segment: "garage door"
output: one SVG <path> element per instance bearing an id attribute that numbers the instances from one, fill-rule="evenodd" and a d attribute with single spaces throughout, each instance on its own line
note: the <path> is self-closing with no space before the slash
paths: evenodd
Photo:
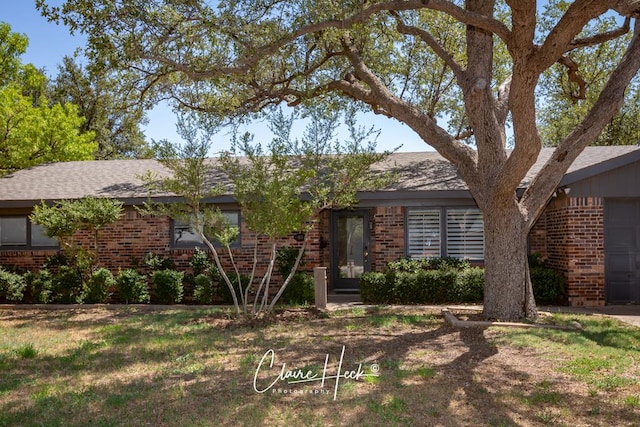
<path id="1" fill-rule="evenodd" d="M 605 275 L 607 303 L 640 303 L 640 201 L 636 199 L 614 200 L 606 199 L 605 204 Z"/>

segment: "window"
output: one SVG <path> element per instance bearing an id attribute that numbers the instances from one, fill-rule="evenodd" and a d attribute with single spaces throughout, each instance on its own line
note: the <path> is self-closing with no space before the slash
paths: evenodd
<path id="1" fill-rule="evenodd" d="M 0 217 L 0 247 L 57 247 L 57 241 L 46 236 L 43 229 L 39 226 L 30 222 L 26 216 L 12 216 L 8 217 Z"/>
<path id="2" fill-rule="evenodd" d="M 42 227 L 37 224 L 30 223 L 31 227 L 31 246 L 36 247 L 56 247 L 58 244 L 56 239 L 51 238 L 46 235 L 43 227 Z"/>
<path id="3" fill-rule="evenodd" d="M 484 260 L 484 226 L 481 212 L 476 208 L 412 208 L 407 211 L 406 219 L 407 257 L 414 258 L 448 257 L 463 258 L 473 260 Z"/>
<path id="4" fill-rule="evenodd" d="M 441 256 L 440 217 L 440 209 L 411 209 L 407 215 L 407 256 L 411 258 L 428 258 Z"/>
<path id="5" fill-rule="evenodd" d="M 0 220 L 0 246 L 27 246 L 27 217 L 2 217 Z"/>
<path id="6" fill-rule="evenodd" d="M 202 245 L 203 241 L 187 222 L 174 220 L 173 223 L 173 245 L 180 247 L 192 247 Z M 231 226 L 240 228 L 240 211 L 222 211 L 222 215 L 224 216 Z M 236 246 L 240 244 L 240 235 L 238 238 L 231 246 Z"/>
<path id="7" fill-rule="evenodd" d="M 480 260 L 484 259 L 484 229 L 482 215 L 479 210 L 471 208 L 465 209 L 447 209 L 447 256 L 458 258 L 463 258 L 473 260 Z"/>

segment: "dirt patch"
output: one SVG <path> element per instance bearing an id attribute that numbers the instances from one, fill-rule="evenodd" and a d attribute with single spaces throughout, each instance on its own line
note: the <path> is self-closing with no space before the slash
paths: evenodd
<path id="1" fill-rule="evenodd" d="M 243 328 L 247 327 L 252 328 L 264 327 L 279 323 L 287 323 L 302 322 L 326 317 L 325 313 L 313 307 L 306 308 L 298 308 L 278 309 L 271 313 L 257 317 L 243 316 L 236 317 L 231 313 L 222 311 L 208 314 L 196 319 L 192 319 L 186 322 L 188 324 L 198 323 L 199 324 L 208 324 L 221 329 L 234 328 Z"/>

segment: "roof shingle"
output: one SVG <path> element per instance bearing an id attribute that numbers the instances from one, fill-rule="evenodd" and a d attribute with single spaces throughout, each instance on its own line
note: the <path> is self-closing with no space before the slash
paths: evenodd
<path id="1" fill-rule="evenodd" d="M 46 164 L 23 170 L 0 178 L 0 205 L 7 206 L 10 202 L 28 205 L 44 200 L 74 199 L 89 195 L 123 199 L 133 199 L 146 198 L 148 193 L 140 177 L 145 172 L 152 171 L 165 176 L 170 172 L 155 160 L 106 160 L 104 161 L 83 161 Z M 468 190 L 467 186 L 454 166 L 436 152 L 415 152 L 411 153 L 395 153 L 377 169 L 385 169 L 395 165 L 399 173 L 399 179 L 396 183 L 381 191 L 447 191 Z M 612 146 L 610 147 L 589 147 L 578 157 L 565 176 L 565 180 L 571 177 L 581 179 L 633 161 L 640 161 L 640 149 L 635 146 Z M 542 149 L 537 162 L 531 169 L 523 181 L 521 186 L 526 186 L 551 156 L 553 149 Z M 222 176 L 216 176 L 217 181 L 225 178 Z"/>

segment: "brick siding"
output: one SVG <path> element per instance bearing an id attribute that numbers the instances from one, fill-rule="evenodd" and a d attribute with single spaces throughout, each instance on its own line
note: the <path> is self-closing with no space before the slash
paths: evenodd
<path id="1" fill-rule="evenodd" d="M 370 253 L 371 261 L 371 267 L 373 271 L 382 271 L 388 262 L 405 257 L 405 241 L 404 208 L 400 207 L 379 207 L 372 210 L 372 216 L 373 226 L 371 240 L 371 249 Z"/>
<path id="2" fill-rule="evenodd" d="M 569 198 L 563 194 L 553 199 L 534 227 L 530 235 L 530 250 L 544 256 L 551 267 L 561 272 L 568 279 L 568 304 L 582 306 L 599 306 L 605 304 L 604 281 L 604 221 L 603 198 Z M 138 267 L 144 255 L 151 252 L 173 260 L 180 269 L 189 271 L 189 262 L 194 250 L 172 247 L 170 220 L 165 217 L 142 216 L 134 209 L 127 209 L 122 219 L 113 225 L 103 227 L 99 242 L 99 264 L 115 272 L 120 268 Z M 382 271 L 387 263 L 405 256 L 405 208 L 397 206 L 371 208 L 371 235 L 370 256 L 372 271 Z M 304 263 L 300 270 L 310 271 L 316 266 L 330 267 L 330 212 L 324 211 L 310 232 Z M 257 240 L 260 244 L 257 274 L 262 275 L 266 270 L 269 257 L 269 249 L 265 238 L 251 233 L 243 227 L 241 231 L 241 247 L 232 248 L 233 256 L 241 271 L 250 272 L 253 264 L 253 243 Z M 16 251 L 0 251 L 0 265 L 17 267 L 23 270 L 36 270 L 40 268 L 48 256 L 55 254 L 55 250 L 32 250 Z M 74 238 L 86 247 L 92 244 L 92 237 L 86 233 L 78 233 Z M 301 243 L 294 240 L 292 235 L 283 245 L 300 247 Z M 221 250 L 223 265 L 230 267 L 228 254 Z M 276 276 L 275 281 L 282 280 Z"/>
<path id="3" fill-rule="evenodd" d="M 549 266 L 562 273 L 567 280 L 567 291 L 568 303 L 573 306 L 603 306 L 605 302 L 605 286 L 604 267 L 605 263 L 604 242 L 604 199 L 595 197 L 573 198 L 561 195 L 553 199 L 530 233 L 530 252 L 540 253 L 546 259 Z"/>

